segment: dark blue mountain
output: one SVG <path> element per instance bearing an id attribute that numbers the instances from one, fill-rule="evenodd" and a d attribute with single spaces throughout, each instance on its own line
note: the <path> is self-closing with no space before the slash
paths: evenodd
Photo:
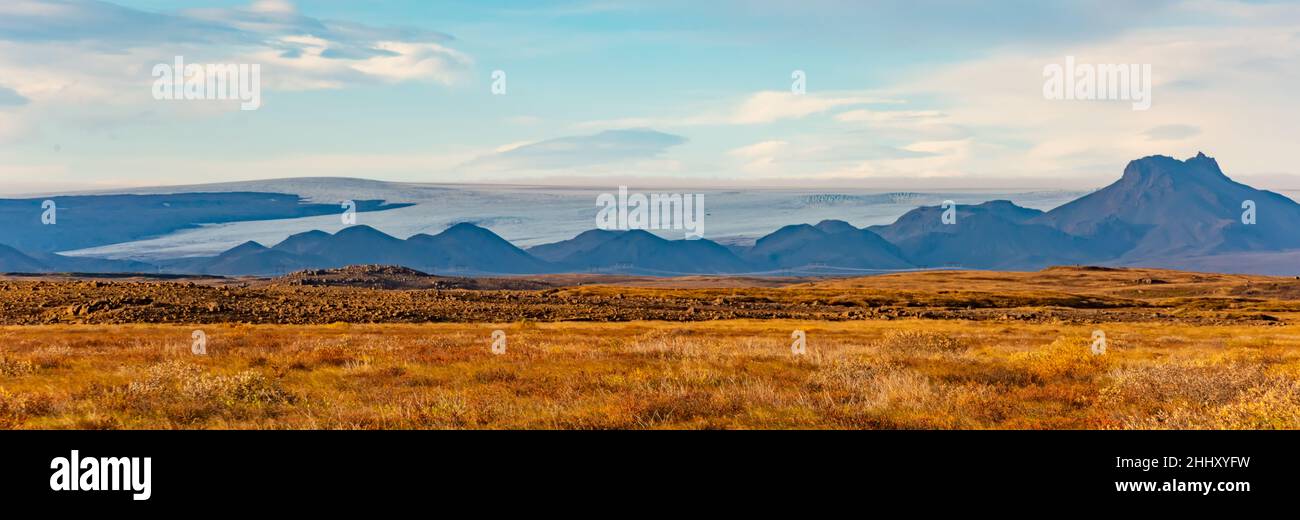
<path id="1" fill-rule="evenodd" d="M 553 269 L 551 265 L 528 254 L 488 230 L 469 224 L 457 224 L 437 235 L 419 234 L 404 240 L 393 237 L 368 226 L 351 226 L 333 234 L 317 231 L 295 234 L 269 249 L 255 242 L 246 242 L 215 257 L 187 260 L 168 264 L 169 270 L 224 275 L 271 275 L 306 269 L 325 269 L 360 264 L 384 264 L 405 266 L 430 273 L 451 272 L 470 274 L 525 274 L 549 272 Z"/>
<path id="2" fill-rule="evenodd" d="M 1124 261 L 1153 260 L 1157 263 L 1187 257 L 1241 252 L 1278 251 L 1300 248 L 1300 204 L 1280 194 L 1252 188 L 1227 178 L 1213 158 L 1199 154 L 1184 161 L 1164 156 L 1152 156 L 1130 162 L 1120 180 L 1100 190 L 1054 209 L 1034 221 L 1074 235 L 1091 239 L 1091 243 L 1108 246 L 1112 254 Z M 1242 223 L 1243 205 L 1247 200 L 1255 203 L 1255 224 Z"/>
<path id="3" fill-rule="evenodd" d="M 436 235 L 418 234 L 407 239 L 407 255 L 412 255 L 409 263 L 400 264 L 429 273 L 453 272 L 471 274 L 525 274 L 549 272 L 555 270 L 552 265 L 529 254 L 487 229 L 467 223 L 459 223 Z"/>
<path id="4" fill-rule="evenodd" d="M 14 248 L 8 246 L 0 245 L 0 272 L 11 273 L 35 273 L 46 272 L 48 269 L 46 265 Z"/>
<path id="5" fill-rule="evenodd" d="M 46 253 L 27 254 L 8 246 L 0 245 L 0 272 L 23 273 L 103 273 L 126 272 L 154 272 L 157 268 L 150 264 L 125 260 L 114 260 L 84 257 L 75 257 Z"/>
<path id="6" fill-rule="evenodd" d="M 256 242 L 248 241 L 215 257 L 205 258 L 182 259 L 163 263 L 163 268 L 170 272 L 197 273 L 219 275 L 280 275 L 317 265 L 328 264 L 325 260 L 312 256 L 272 250 Z"/>
<path id="7" fill-rule="evenodd" d="M 1042 215 L 1041 211 L 1017 206 L 1008 201 L 1000 200 L 974 205 L 957 205 L 954 224 L 944 224 L 942 218 L 944 210 L 941 206 L 920 207 L 905 214 L 892 224 L 870 228 L 897 246 L 908 260 L 920 267 L 959 267 L 985 269 L 1037 269 L 1052 265 L 1086 263 L 1103 259 L 1107 256 L 1096 254 L 1088 240 L 1070 235 L 1047 225 L 1033 223 L 1033 219 Z"/>
<path id="8" fill-rule="evenodd" d="M 1 243 L 29 253 L 66 251 L 145 239 L 207 224 L 294 218 L 342 213 L 341 205 L 310 203 L 297 195 L 281 193 L 238 192 L 209 193 L 82 195 L 19 199 L 0 199 L 0 239 Z M 378 200 L 357 200 L 357 212 L 379 211 L 404 207 L 411 204 L 387 204 Z M 55 225 L 42 225 L 42 204 L 47 199 L 55 202 Z"/>
<path id="9" fill-rule="evenodd" d="M 567 258 L 576 254 L 590 252 L 606 242 L 620 236 L 621 231 L 616 231 L 593 229 L 581 233 L 572 239 L 527 248 L 527 252 L 540 259 L 552 262 L 562 262 Z"/>
<path id="10" fill-rule="evenodd" d="M 715 242 L 707 240 L 668 240 L 643 230 L 587 232 L 569 241 L 541 246 L 544 255 L 557 256 L 561 252 L 568 253 L 555 262 L 560 269 L 572 271 L 587 271 L 596 270 L 655 275 L 743 273 L 753 268 L 727 248 Z"/>
<path id="11" fill-rule="evenodd" d="M 782 269 L 809 267 L 828 267 L 889 270 L 911 268 L 912 264 L 905 259 L 900 249 L 870 230 L 856 228 L 844 221 L 826 220 L 814 226 L 805 224 L 787 226 L 757 240 L 753 247 L 744 252 L 744 257 L 751 263 L 769 268 Z"/>

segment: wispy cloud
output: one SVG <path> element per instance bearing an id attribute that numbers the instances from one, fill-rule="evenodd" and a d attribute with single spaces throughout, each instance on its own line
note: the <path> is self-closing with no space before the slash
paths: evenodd
<path id="1" fill-rule="evenodd" d="M 286 0 L 258 0 L 243 6 L 156 13 L 94 0 L 6 0 L 0 3 L 0 77 L 5 81 L 0 96 L 0 107 L 22 105 L 17 111 L 9 109 L 0 140 L 29 139 L 62 125 L 80 131 L 146 125 L 163 117 L 206 118 L 238 109 L 237 104 L 221 102 L 172 104 L 163 109 L 151 96 L 153 66 L 183 56 L 187 63 L 243 63 L 261 65 L 261 88 L 268 93 L 343 88 L 363 85 L 409 83 L 453 85 L 467 78 L 474 59 L 453 47 L 455 39 L 441 32 L 399 27 L 385 27 L 307 17 Z M 272 93 L 266 106 L 275 104 Z"/>
<path id="2" fill-rule="evenodd" d="M 129 85 L 148 85 L 153 79 L 147 74 L 152 63 L 169 62 L 173 55 L 184 55 L 192 63 L 262 63 L 266 88 L 335 88 L 365 82 L 423 81 L 450 84 L 466 73 L 473 60 L 467 55 L 451 47 L 452 37 L 440 32 L 397 27 L 376 27 L 352 22 L 323 20 L 301 14 L 292 3 L 284 0 L 259 0 L 242 7 L 185 10 L 172 13 L 153 13 L 93 0 L 8 0 L 0 5 L 0 76 L 16 78 L 10 87 L 36 102 L 56 93 L 63 102 L 98 93 L 131 99 Z"/>
<path id="3" fill-rule="evenodd" d="M 1201 149 L 1225 159 L 1225 166 L 1242 173 L 1291 169 L 1288 140 L 1295 132 L 1295 118 L 1278 117 L 1278 110 L 1295 110 L 1294 89 L 1282 86 L 1300 84 L 1300 35 L 1295 28 L 1300 19 L 1300 7 L 1293 4 L 1247 3 L 1196 0 L 1179 4 L 1185 12 L 1214 18 L 1219 26 L 1175 25 L 1136 29 L 1107 39 L 1078 44 L 999 49 L 982 56 L 912 74 L 881 90 L 885 96 L 932 100 L 939 108 L 910 112 L 855 110 L 836 114 L 836 120 L 855 127 L 873 140 L 917 140 L 907 149 L 927 149 L 937 155 L 925 168 L 919 160 L 904 164 L 891 160 L 864 161 L 849 172 L 931 172 L 973 177 L 1083 177 L 1108 178 L 1134 158 L 1155 154 L 1191 156 Z M 1136 112 L 1123 102 L 1063 101 L 1045 100 L 1040 93 L 1043 66 L 1060 62 L 1069 54 L 1082 63 L 1151 64 L 1153 73 L 1153 108 Z"/>
<path id="4" fill-rule="evenodd" d="M 897 104 L 905 102 L 899 99 L 881 97 L 863 92 L 829 92 L 798 94 L 781 91 L 760 91 L 745 96 L 741 99 L 724 103 L 725 108 L 670 115 L 647 117 L 632 117 L 616 119 L 586 121 L 578 124 L 578 128 L 604 128 L 634 126 L 675 127 L 706 126 L 756 125 L 800 119 L 842 108 L 881 104 Z"/>
<path id="5" fill-rule="evenodd" d="M 912 164 L 918 173 L 924 162 L 910 160 L 935 158 L 941 155 L 937 150 L 929 149 L 922 143 L 901 147 L 880 143 L 863 143 L 853 138 L 816 136 L 799 138 L 792 141 L 782 140 L 765 140 L 730 150 L 727 155 L 740 162 L 739 169 L 749 175 L 764 177 L 800 177 L 851 176 L 863 173 L 858 167 L 864 163 L 872 161 L 891 161 L 897 164 Z"/>
<path id="6" fill-rule="evenodd" d="M 1179 140 L 1189 138 L 1197 135 L 1201 133 L 1201 129 L 1193 125 L 1175 124 L 1170 124 L 1166 125 L 1161 125 L 1147 130 L 1144 134 L 1149 140 Z"/>
<path id="7" fill-rule="evenodd" d="M 9 106 L 19 106 L 27 104 L 30 101 L 12 89 L 0 85 L 0 107 Z"/>
<path id="8" fill-rule="evenodd" d="M 621 162 L 656 158 L 670 148 L 686 143 L 687 139 L 681 136 L 648 129 L 621 129 L 600 132 L 596 134 L 564 137 L 523 144 L 514 144 L 466 163 L 463 167 L 468 170 L 493 172 L 506 171 L 522 172 L 544 170 L 572 169 Z"/>

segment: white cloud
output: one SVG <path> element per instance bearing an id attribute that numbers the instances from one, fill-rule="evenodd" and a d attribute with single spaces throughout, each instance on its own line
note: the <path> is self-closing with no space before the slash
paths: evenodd
<path id="1" fill-rule="evenodd" d="M 518 148 L 536 143 L 536 141 L 518 141 L 520 142 L 509 143 L 497 147 L 493 149 L 493 153 L 502 153 L 510 151 Z"/>
<path id="2" fill-rule="evenodd" d="M 843 122 L 863 122 L 879 124 L 904 123 L 918 123 L 939 122 L 947 118 L 945 113 L 935 110 L 907 110 L 885 111 L 858 109 L 840 113 L 835 116 L 836 120 Z"/>
<path id="3" fill-rule="evenodd" d="M 529 115 L 520 115 L 518 116 L 512 116 L 505 119 L 506 122 L 512 125 L 523 126 L 530 126 L 539 124 L 544 121 L 541 117 Z"/>
<path id="4" fill-rule="evenodd" d="M 859 95 L 831 93 L 823 95 L 813 94 L 796 94 L 789 92 L 765 91 L 754 94 L 744 101 L 732 115 L 729 121 L 734 124 L 755 124 L 768 123 L 788 119 L 796 119 L 826 112 L 839 107 L 886 103 L 896 103 L 900 101 Z"/>
<path id="5" fill-rule="evenodd" d="M 463 165 L 462 169 L 478 172 L 509 172 L 517 174 L 556 170 L 578 170 L 588 167 L 657 159 L 669 148 L 686 143 L 685 137 L 643 128 L 603 131 L 595 134 L 563 137 L 534 142 L 506 145 L 489 154 L 481 156 Z"/>
<path id="6" fill-rule="evenodd" d="M 915 155 L 874 159 L 862 161 L 849 168 L 825 172 L 821 176 L 830 177 L 892 177 L 903 178 L 907 177 L 924 178 L 947 177 L 962 177 L 965 173 L 963 166 L 972 156 L 975 143 L 969 139 L 947 141 L 926 141 L 910 144 L 902 149 Z"/>
<path id="7" fill-rule="evenodd" d="M 863 91 L 809 93 L 803 96 L 781 91 L 757 92 L 717 109 L 689 110 L 677 115 L 623 118 L 581 123 L 583 128 L 651 125 L 664 128 L 763 125 L 826 115 L 842 125 L 842 133 L 823 127 L 766 139 L 724 152 L 738 173 L 772 176 L 962 178 L 1114 178 L 1128 161 L 1155 153 L 1189 157 L 1200 150 L 1219 156 L 1226 168 L 1246 174 L 1257 172 L 1296 172 L 1293 159 L 1288 156 L 1293 136 L 1300 135 L 1300 118 L 1281 113 L 1297 114 L 1294 87 L 1300 84 L 1300 4 L 1191 0 L 1163 6 L 1165 17 L 1183 22 L 1117 32 L 1104 39 L 1042 41 L 1032 47 L 1004 46 L 963 62 L 911 71 L 882 88 Z M 1154 106 L 1148 111 L 1133 111 L 1129 102 L 1050 101 L 1042 98 L 1043 65 L 1062 62 L 1068 54 L 1082 63 L 1152 64 Z"/>
<path id="8" fill-rule="evenodd" d="M 11 106 L 19 106 L 27 104 L 29 100 L 18 93 L 14 90 L 6 87 L 4 85 L 0 85 L 0 107 Z"/>
<path id="9" fill-rule="evenodd" d="M 753 177 L 837 177 L 875 175 L 874 171 L 863 166 L 882 161 L 892 165 L 891 174 L 910 168 L 916 173 L 952 149 L 936 146 L 937 142 L 919 142 L 904 146 L 893 146 L 881 143 L 863 143 L 853 135 L 835 136 L 815 135 L 789 140 L 766 140 L 730 150 L 727 155 L 737 162 L 739 170 Z M 951 175 L 950 171 L 922 171 L 927 176 Z"/>
<path id="10" fill-rule="evenodd" d="M 250 6 L 250 10 L 257 12 L 278 13 L 291 13 L 296 12 L 296 7 L 290 2 L 286 0 L 255 0 Z"/>
<path id="11" fill-rule="evenodd" d="M 294 46 L 296 50 L 294 54 L 286 56 L 283 52 L 273 49 L 264 49 L 248 55 L 243 61 L 263 64 L 265 85 L 275 90 L 303 90 L 336 89 L 368 81 L 391 83 L 409 82 L 428 82 L 451 85 L 463 79 L 464 73 L 474 61 L 466 55 L 437 43 L 375 42 L 372 49 L 386 52 L 357 60 L 328 57 L 329 42 L 313 37 L 287 37 L 279 40 L 282 44 Z"/>
<path id="12" fill-rule="evenodd" d="M 779 91 L 759 91 L 732 102 L 725 109 L 697 111 L 675 115 L 651 117 L 635 117 L 588 121 L 580 123 L 576 127 L 585 129 L 600 128 L 618 128 L 647 126 L 671 128 L 680 127 L 705 126 L 756 125 L 799 119 L 828 112 L 840 108 L 878 104 L 899 104 L 900 100 L 875 96 L 867 92 L 832 92 L 797 94 Z"/>
<path id="13" fill-rule="evenodd" d="M 1200 133 L 1200 128 L 1191 125 L 1171 124 L 1157 126 L 1147 130 L 1144 134 L 1149 140 L 1181 140 L 1193 137 Z"/>
<path id="14" fill-rule="evenodd" d="M 731 150 L 728 155 L 738 158 L 743 162 L 741 169 L 746 172 L 753 173 L 771 172 L 775 166 L 779 155 L 788 148 L 790 142 L 778 140 L 767 140 Z"/>
<path id="15" fill-rule="evenodd" d="M 951 144 L 905 148 L 938 154 L 943 157 L 900 164 L 892 160 L 867 161 L 850 171 L 870 176 L 918 167 L 918 174 L 1015 177 L 1040 176 L 1114 178 L 1129 160 L 1155 154 L 1190 156 L 1201 150 L 1218 157 L 1228 173 L 1296 171 L 1290 154 L 1295 135 L 1300 135 L 1300 118 L 1281 114 L 1297 114 L 1294 86 L 1300 84 L 1300 8 L 1293 5 L 1190 2 L 1189 7 L 1242 23 L 1218 27 L 1161 27 L 1131 31 L 1110 39 L 1085 45 L 1008 49 L 904 79 L 884 90 L 887 96 L 935 100 L 943 108 L 915 114 L 857 110 L 837 114 L 838 121 L 859 126 L 875 139 L 917 139 Z M 1153 73 L 1153 105 L 1149 111 L 1134 111 L 1127 101 L 1059 101 L 1042 98 L 1043 66 L 1062 62 L 1068 54 L 1079 63 L 1151 64 Z"/>
<path id="16" fill-rule="evenodd" d="M 751 159 L 763 157 L 770 157 L 771 155 L 784 149 L 789 145 L 789 142 L 778 140 L 768 140 L 759 142 L 749 145 L 731 150 L 728 154 L 745 159 Z"/>
<path id="17" fill-rule="evenodd" d="M 121 124 L 138 123 L 141 113 L 157 107 L 151 95 L 153 64 L 172 62 L 175 56 L 183 56 L 187 63 L 245 63 L 262 65 L 262 90 L 301 90 L 334 89 L 369 83 L 424 82 L 451 85 L 467 77 L 474 60 L 450 46 L 450 36 L 432 31 L 375 27 L 353 23 L 315 19 L 299 13 L 292 3 L 284 0 L 260 0 L 244 7 L 190 10 L 172 14 L 151 13 L 104 2 L 39 0 L 6 0 L 0 4 L 0 78 L 4 78 L 4 86 L 30 102 L 12 113 L 10 125 L 25 126 L 23 133 L 33 131 L 44 120 L 79 125 L 78 120 L 92 116 L 103 122 L 116 118 Z M 170 106 L 167 110 L 192 115 L 214 112 L 212 103 L 186 103 L 187 107 Z M 217 111 L 237 110 L 237 103 L 231 103 Z"/>

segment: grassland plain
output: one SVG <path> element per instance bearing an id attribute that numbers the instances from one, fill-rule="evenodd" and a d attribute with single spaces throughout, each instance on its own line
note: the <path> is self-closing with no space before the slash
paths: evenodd
<path id="1" fill-rule="evenodd" d="M 1192 325 L 1153 321 L 1086 324 L 907 318 L 890 320 L 759 320 L 584 322 L 281 325 L 219 324 L 30 325 L 0 327 L 0 428 L 547 428 L 570 429 L 633 428 L 1027 428 L 1300 428 L 1300 327 L 1289 324 Z M 792 356 L 790 334 L 797 329 L 807 332 L 807 355 Z M 500 328 L 509 336 L 505 355 L 491 354 L 491 333 Z M 1090 353 L 1091 333 L 1103 329 L 1109 342 L 1103 356 Z M 208 355 L 191 354 L 191 332 L 205 331 Z"/>

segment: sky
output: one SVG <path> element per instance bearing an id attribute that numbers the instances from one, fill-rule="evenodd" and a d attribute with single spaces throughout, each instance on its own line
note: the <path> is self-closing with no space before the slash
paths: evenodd
<path id="1" fill-rule="evenodd" d="M 1128 161 L 1153 154 L 1189 157 L 1200 151 L 1217 158 L 1229 175 L 1268 189 L 1300 189 L 1293 151 L 1300 129 L 1300 2 L 1209 0 L 1084 1 L 832 0 L 770 1 L 587 0 L 543 1 L 316 0 L 166 1 L 6 0 L 0 3 L 0 193 L 23 193 L 297 177 L 340 176 L 411 182 L 502 183 L 598 183 L 625 182 L 731 185 L 1053 188 L 1099 187 L 1117 178 Z M 192 64 L 257 64 L 261 69 L 261 106 L 242 111 L 237 101 L 155 99 L 153 69 L 178 57 Z M 1128 101 L 1046 99 L 1044 69 L 1069 57 L 1082 64 L 1148 64 L 1152 72 L 1151 108 L 1135 111 Z M 497 71 L 504 73 L 504 92 L 493 91 Z M 803 75 L 803 93 L 795 93 L 795 71 Z"/>

